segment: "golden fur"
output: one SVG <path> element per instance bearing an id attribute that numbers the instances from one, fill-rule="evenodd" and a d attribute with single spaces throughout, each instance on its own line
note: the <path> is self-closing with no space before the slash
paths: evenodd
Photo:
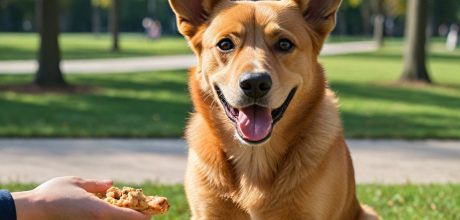
<path id="1" fill-rule="evenodd" d="M 352 163 L 344 138 L 335 96 L 328 88 L 323 69 L 317 59 L 325 39 L 335 24 L 336 12 L 341 0 L 313 0 L 249 1 L 209 0 L 169 0 L 177 18 L 179 30 L 186 37 L 197 56 L 198 66 L 190 71 L 189 80 L 190 91 L 195 110 L 186 129 L 186 138 L 190 147 L 185 187 L 193 219 L 349 219 L 378 219 L 377 215 L 363 209 L 356 198 L 354 174 Z M 270 140 L 256 146 L 245 143 L 235 137 L 235 128 L 224 112 L 212 85 L 218 84 L 231 105 L 238 107 L 240 93 L 237 80 L 244 72 L 269 71 L 274 83 L 268 95 L 268 104 L 274 109 L 282 105 L 291 90 L 298 89 L 283 118 L 274 126 Z M 281 37 L 289 38 L 296 46 L 291 53 L 277 53 L 271 46 Z M 231 53 L 221 53 L 214 47 L 224 36 L 235 41 L 236 50 Z"/>

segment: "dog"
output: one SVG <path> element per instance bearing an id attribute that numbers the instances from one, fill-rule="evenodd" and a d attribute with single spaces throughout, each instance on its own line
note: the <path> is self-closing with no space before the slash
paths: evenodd
<path id="1" fill-rule="evenodd" d="M 178 31 L 184 35 L 197 58 L 197 67 L 189 72 L 189 88 L 195 111 L 191 114 L 185 134 L 189 147 L 188 162 L 185 178 L 185 188 L 193 219 L 258 219 L 262 220 L 277 219 L 378 219 L 377 213 L 359 204 L 356 195 L 353 165 L 345 141 L 341 122 L 334 93 L 329 89 L 322 66 L 317 61 L 324 41 L 336 24 L 336 13 L 340 5 L 340 0 L 295 0 L 261 1 L 199 0 L 168 0 L 177 18 Z"/>

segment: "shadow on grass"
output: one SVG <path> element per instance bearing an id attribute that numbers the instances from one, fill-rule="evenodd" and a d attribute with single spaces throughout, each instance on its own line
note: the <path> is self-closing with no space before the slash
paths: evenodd
<path id="1" fill-rule="evenodd" d="M 0 115 L 0 136 L 41 136 L 94 137 L 178 137 L 182 136 L 186 119 L 192 108 L 191 104 L 185 98 L 173 99 L 151 97 L 151 95 L 160 92 L 174 94 L 171 96 L 186 96 L 186 84 L 168 81 L 146 83 L 129 81 L 125 82 L 100 78 L 95 78 L 90 81 L 83 77 L 76 81 L 84 81 L 96 86 L 101 90 L 91 94 L 50 94 L 54 97 L 50 99 L 45 97 L 43 102 L 31 102 L 26 100 L 30 98 L 42 98 L 38 96 L 30 96 L 12 99 L 8 99 L 0 94 L 0 107 L 3 111 Z M 114 89 L 117 94 L 110 94 L 106 91 Z M 123 95 L 124 90 L 132 94 Z M 144 96 L 143 91 L 148 91 L 147 96 Z M 140 93 L 138 97 L 136 93 Z"/>
<path id="2" fill-rule="evenodd" d="M 430 105 L 442 108 L 449 108 L 455 110 L 460 109 L 460 102 L 458 97 L 438 94 L 423 88 L 404 88 L 393 86 L 385 86 L 370 82 L 366 84 L 348 83 L 333 81 L 331 84 L 332 89 L 340 96 L 345 98 L 352 97 L 376 100 L 392 101 L 413 104 Z M 451 85 L 445 87 L 441 86 L 433 87 L 440 89 L 452 89 L 460 94 L 460 86 Z"/>
<path id="3" fill-rule="evenodd" d="M 25 60 L 36 59 L 38 54 L 37 55 L 37 51 L 29 49 L 22 49 L 15 47 L 10 46 L 0 45 L 0 60 Z"/>
<path id="4" fill-rule="evenodd" d="M 92 85 L 109 89 L 124 90 L 134 90 L 138 92 L 145 91 L 152 92 L 156 92 L 167 91 L 172 93 L 176 93 L 186 95 L 188 91 L 186 82 L 179 82 L 171 80 L 167 80 L 163 79 L 162 80 L 154 81 L 154 78 L 146 79 L 145 82 L 131 81 L 126 80 L 125 76 L 121 76 L 118 79 L 116 75 L 109 78 L 105 77 L 85 76 L 79 77 L 77 83 L 88 83 Z M 180 74 L 187 75 L 182 72 L 176 72 L 175 74 Z"/>
<path id="5" fill-rule="evenodd" d="M 343 118 L 346 136 L 349 138 L 374 138 L 407 139 L 422 139 L 426 138 L 447 139 L 457 139 L 460 135 L 460 116 L 453 115 L 449 116 L 440 115 L 440 114 L 409 113 L 403 114 L 376 114 L 368 115 L 361 113 L 350 111 L 342 111 L 341 113 Z"/>
<path id="6" fill-rule="evenodd" d="M 79 100 L 85 102 L 85 107 L 81 108 L 73 108 L 67 105 L 41 105 L 5 100 L 1 100 L 3 112 L 0 117 L 1 124 L 0 133 L 1 136 L 29 136 L 82 137 L 178 137 L 182 136 L 186 118 L 191 108 L 190 104 L 161 101 L 154 101 L 146 102 L 142 100 L 96 96 L 84 97 Z"/>
<path id="7" fill-rule="evenodd" d="M 460 102 L 458 97 L 447 95 L 438 94 L 430 90 L 417 88 L 418 89 L 403 88 L 384 86 L 370 83 L 366 84 L 360 84 L 337 82 L 332 82 L 332 88 L 342 100 L 348 100 L 351 98 L 360 99 L 361 105 L 367 105 L 363 100 L 382 101 L 400 103 L 408 106 L 413 112 L 402 111 L 397 113 L 391 109 L 387 111 L 375 111 L 375 109 L 367 111 L 365 107 L 359 107 L 354 109 L 357 111 L 347 110 L 342 110 L 342 114 L 344 122 L 347 137 L 360 138 L 406 138 L 411 139 L 428 137 L 446 139 L 460 137 L 460 114 L 443 114 L 442 110 L 444 109 L 453 111 L 460 110 Z M 460 88 L 457 86 L 449 89 L 453 89 L 460 94 Z M 433 110 L 427 110 L 417 111 L 417 108 L 429 108 Z M 382 106 L 382 108 L 391 108 L 391 106 Z"/>
<path id="8" fill-rule="evenodd" d="M 377 51 L 379 52 L 361 53 L 360 53 L 340 55 L 340 57 L 348 58 L 352 58 L 362 60 L 370 59 L 373 60 L 377 59 L 382 60 L 403 62 L 403 55 L 402 53 L 398 53 L 382 51 Z M 440 53 L 436 52 L 432 52 L 428 54 L 428 61 L 432 61 L 453 62 L 458 63 L 460 59 L 460 54 L 453 53 L 453 54 Z"/>
<path id="9" fill-rule="evenodd" d="M 99 88 L 94 94 L 50 94 L 39 96 L 0 92 L 0 136 L 7 136 L 108 137 L 178 137 L 182 135 L 186 119 L 192 108 L 187 91 L 186 74 L 182 71 L 152 73 L 104 75 L 70 75 L 68 81 L 74 84 L 82 84 Z M 372 82 L 360 83 L 332 81 L 332 88 L 349 108 L 345 108 L 342 113 L 348 137 L 365 138 L 439 138 L 443 139 L 460 137 L 460 114 L 456 114 L 460 108 L 459 97 L 460 85 L 413 88 L 404 88 L 393 85 L 373 84 Z M 1 84 L 21 83 L 28 80 L 31 76 L 0 76 Z M 365 108 L 368 103 L 372 103 L 373 107 Z"/>

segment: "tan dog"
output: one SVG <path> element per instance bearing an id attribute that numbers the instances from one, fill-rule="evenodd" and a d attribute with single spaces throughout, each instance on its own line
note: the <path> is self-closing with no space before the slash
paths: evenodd
<path id="1" fill-rule="evenodd" d="M 356 198 L 354 174 L 351 160 L 345 141 L 334 95 L 328 88 L 322 66 L 318 62 L 318 56 L 326 37 L 335 25 L 336 15 L 341 0 L 292 0 L 270 1 L 190 0 L 169 0 L 177 18 L 179 30 L 188 40 L 198 59 L 198 67 L 190 73 L 189 84 L 195 110 L 187 127 L 186 136 L 190 147 L 185 187 L 193 219 L 343 219 L 378 219 L 362 208 Z"/>

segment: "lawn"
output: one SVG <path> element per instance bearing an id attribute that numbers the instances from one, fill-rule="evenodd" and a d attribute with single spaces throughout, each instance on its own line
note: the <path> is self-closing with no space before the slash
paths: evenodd
<path id="1" fill-rule="evenodd" d="M 361 202 L 372 207 L 386 220 L 398 220 L 402 219 L 409 220 L 455 220 L 460 218 L 460 185 L 448 184 L 450 185 L 358 185 L 358 196 Z M 146 194 L 151 195 L 162 195 L 167 197 L 172 207 L 166 216 L 155 217 L 155 220 L 184 219 L 189 219 L 189 212 L 182 185 L 168 186 L 148 183 L 140 185 L 130 185 L 134 187 L 143 188 Z M 0 188 L 5 188 L 11 191 L 28 190 L 33 188 L 36 184 L 0 184 Z"/>
<path id="2" fill-rule="evenodd" d="M 415 139 L 431 138 L 448 139 L 460 139 L 460 50 L 458 49 L 454 52 L 445 52 L 441 43 L 432 44 L 428 67 L 435 86 L 402 86 L 395 83 L 400 76 L 403 67 L 402 62 L 402 46 L 400 41 L 389 41 L 386 47 L 377 52 L 337 56 L 330 56 L 321 58 L 328 73 L 332 88 L 337 94 L 340 100 L 340 105 L 347 136 L 357 138 L 392 138 Z"/>
<path id="3" fill-rule="evenodd" d="M 121 52 L 110 52 L 111 38 L 109 34 L 102 34 L 98 36 L 88 33 L 65 33 L 60 35 L 60 43 L 62 54 L 64 59 L 84 59 L 107 58 L 114 58 L 169 55 L 192 53 L 183 37 L 179 36 L 167 36 L 160 39 L 149 39 L 140 33 L 122 33 L 120 38 Z M 0 60 L 15 60 L 36 59 L 38 46 L 38 35 L 34 33 L 5 33 L 0 32 Z M 369 40 L 369 37 L 331 37 L 327 42 L 337 42 L 356 41 Z"/>
<path id="4" fill-rule="evenodd" d="M 178 137 L 182 135 L 186 118 L 192 109 L 188 96 L 186 81 L 186 75 L 184 71 L 171 72 L 99 75 L 71 75 L 67 77 L 72 84 L 82 84 L 97 87 L 95 93 L 85 94 L 62 94 L 28 95 L 9 92 L 0 92 L 0 136 L 42 137 Z M 19 76 L 0 75 L 0 84 L 11 84 L 25 82 L 32 80 L 32 75 Z"/>
<path id="5" fill-rule="evenodd" d="M 34 95 L 9 92 L 0 92 L 0 137 L 181 137 L 188 114 L 192 109 L 187 92 L 186 77 L 185 71 L 166 72 L 101 75 L 68 75 L 66 79 L 73 84 L 89 85 L 97 88 L 96 92 L 89 94 L 56 94 Z M 401 58 L 402 45 L 400 41 L 389 41 L 383 50 L 371 53 L 322 57 L 321 61 L 327 69 L 332 89 L 338 93 L 347 138 L 351 138 L 450 139 L 460 139 L 460 73 L 460 50 L 453 52 L 445 52 L 440 43 L 432 45 L 429 67 L 435 86 L 402 86 L 395 83 L 402 69 Z M 0 85 L 24 83 L 32 81 L 32 75 L 0 75 Z"/>
<path id="6" fill-rule="evenodd" d="M 106 58 L 114 58 L 148 56 L 165 55 L 186 54 L 191 52 L 183 38 L 178 36 L 174 37 L 167 37 L 152 40 L 145 37 L 142 34 L 122 33 L 120 39 L 121 52 L 110 52 L 111 39 L 108 34 L 104 34 L 97 36 L 90 34 L 63 33 L 60 38 L 60 43 L 63 59 L 83 59 Z M 13 60 L 36 59 L 38 46 L 39 46 L 37 34 L 29 33 L 0 33 L 0 60 Z"/>

